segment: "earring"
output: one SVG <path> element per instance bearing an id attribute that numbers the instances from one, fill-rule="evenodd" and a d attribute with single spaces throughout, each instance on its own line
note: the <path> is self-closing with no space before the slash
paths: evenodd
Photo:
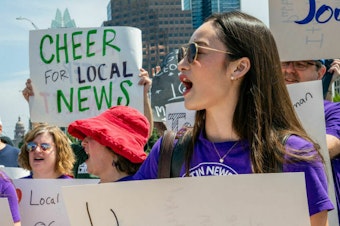
<path id="1" fill-rule="evenodd" d="M 233 82 L 235 79 L 235 78 L 232 74 L 231 79 Z"/>

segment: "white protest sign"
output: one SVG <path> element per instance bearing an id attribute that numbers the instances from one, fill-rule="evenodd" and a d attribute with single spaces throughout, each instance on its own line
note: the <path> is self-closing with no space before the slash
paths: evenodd
<path id="1" fill-rule="evenodd" d="M 292 102 L 295 110 L 297 113 L 301 122 L 302 122 L 304 128 L 307 132 L 315 141 L 319 143 L 322 148 L 323 153 L 324 157 L 329 159 L 329 154 L 327 150 L 325 135 L 326 130 L 323 104 L 322 85 L 321 80 L 314 81 L 299 83 L 286 85 Z"/>
<path id="2" fill-rule="evenodd" d="M 265 16 L 269 16 L 269 26 L 276 41 L 280 56 L 282 61 L 319 59 L 331 59 L 339 57 L 338 41 L 340 38 L 340 32 L 338 32 L 340 25 L 340 0 L 325 0 L 321 1 L 315 0 L 263 0 L 241 0 L 241 10 L 250 14 L 266 22 Z M 264 7 L 259 10 L 258 5 L 264 6 L 266 3 L 270 12 Z"/>
<path id="3" fill-rule="evenodd" d="M 141 30 L 131 27 L 101 27 L 99 28 L 67 28 L 30 31 L 30 76 L 33 84 L 34 96 L 30 98 L 30 113 L 32 122 L 45 122 L 61 126 L 66 126 L 74 120 L 96 116 L 112 106 L 121 105 L 127 105 L 135 108 L 143 112 L 143 87 L 138 85 L 139 77 L 139 70 L 142 65 L 142 49 Z"/>
<path id="4" fill-rule="evenodd" d="M 11 214 L 9 205 L 8 200 L 7 198 L 3 197 L 0 196 L 0 225 L 3 226 L 13 226 L 13 221 L 12 214 Z"/>
<path id="5" fill-rule="evenodd" d="M 19 167 L 0 167 L 0 170 L 5 172 L 8 177 L 12 179 L 18 179 L 29 175 L 30 173 L 30 171 L 24 169 Z"/>
<path id="6" fill-rule="evenodd" d="M 17 179 L 13 181 L 19 197 L 19 205 L 22 225 L 47 226 L 70 226 L 68 217 L 65 208 L 61 192 L 61 187 L 66 186 L 84 184 L 93 184 L 98 183 L 98 179 Z"/>
<path id="7" fill-rule="evenodd" d="M 328 183 L 329 196 L 333 203 L 336 207 L 336 199 L 335 194 L 334 183 L 332 177 L 332 172 L 325 134 L 326 132 L 325 120 L 323 102 L 322 87 L 322 83 L 320 79 L 316 81 L 306 82 L 287 85 L 291 100 L 302 124 L 304 128 L 311 138 L 315 140 L 321 147 L 321 154 L 323 155 L 326 165 L 327 174 L 329 178 Z M 332 211 L 328 212 L 329 218 L 329 225 L 337 225 L 338 219 L 337 210 L 336 208 Z"/>
<path id="8" fill-rule="evenodd" d="M 211 226 L 218 225 L 253 225 L 298 226 L 309 225 L 308 206 L 306 196 L 304 177 L 303 173 L 288 173 L 286 174 L 260 174 L 242 175 L 222 177 L 223 176 L 177 178 L 126 182 L 92 185 L 63 187 L 62 192 L 65 204 L 72 226 L 110 225 L 131 226 L 156 226 L 160 225 L 165 226 L 182 225 L 191 226 L 207 225 Z"/>
<path id="9" fill-rule="evenodd" d="M 167 130 L 171 130 L 176 132 L 182 128 L 185 127 L 193 127 L 194 123 L 195 115 L 195 111 L 189 110 L 187 110 L 184 106 L 184 102 L 183 101 L 164 105 L 166 106 L 166 124 Z"/>

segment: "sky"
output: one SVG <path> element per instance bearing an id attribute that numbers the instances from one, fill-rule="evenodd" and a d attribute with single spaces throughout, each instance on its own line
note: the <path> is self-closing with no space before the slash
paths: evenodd
<path id="1" fill-rule="evenodd" d="M 30 77 L 29 60 L 29 31 L 35 29 L 33 25 L 27 20 L 17 20 L 16 18 L 21 17 L 26 18 L 34 23 L 40 29 L 47 29 L 51 27 L 51 22 L 55 17 L 57 8 L 63 13 L 67 7 L 70 14 L 71 18 L 75 20 L 76 26 L 84 28 L 89 27 L 100 27 L 103 21 L 107 21 L 107 6 L 110 0 L 1 0 L 0 15 L 0 116 L 3 126 L 3 135 L 14 138 L 14 129 L 19 117 L 24 124 L 27 133 L 30 115 L 29 110 L 29 105 L 23 97 L 21 92 L 25 87 L 25 81 Z"/>

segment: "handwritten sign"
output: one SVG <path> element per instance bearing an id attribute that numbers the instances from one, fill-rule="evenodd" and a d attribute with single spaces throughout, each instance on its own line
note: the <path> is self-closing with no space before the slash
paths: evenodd
<path id="1" fill-rule="evenodd" d="M 310 137 L 314 139 L 321 147 L 321 153 L 323 156 L 326 164 L 326 168 L 327 174 L 330 179 L 328 181 L 328 187 L 329 195 L 332 201 L 332 203 L 336 205 L 336 200 L 334 186 L 334 182 L 332 178 L 332 170 L 325 135 L 326 129 L 324 117 L 323 97 L 322 88 L 322 83 L 320 79 L 316 81 L 306 82 L 287 85 L 291 100 L 302 124 L 305 130 L 306 130 Z M 336 208 L 334 210 L 328 212 L 329 221 L 329 225 L 338 225 L 338 219 L 337 210 Z"/>
<path id="2" fill-rule="evenodd" d="M 168 104 L 166 104 L 166 116 L 167 114 L 166 120 L 166 124 L 167 130 L 171 130 L 176 132 L 182 128 L 185 127 L 193 127 L 194 124 L 195 114 L 196 111 L 187 110 L 184 106 L 184 102 L 182 101 L 183 102 L 179 102 Z"/>
<path id="3" fill-rule="evenodd" d="M 160 225 L 164 226 L 183 225 L 191 226 L 207 225 L 211 226 L 218 225 L 285 225 L 297 226 L 310 225 L 304 178 L 303 173 L 288 173 L 286 174 L 259 174 L 222 177 L 218 176 L 189 178 L 176 178 L 93 185 L 63 187 L 62 192 L 65 204 L 72 226 L 118 225 L 123 226 L 127 225 L 132 226 Z"/>
<path id="4" fill-rule="evenodd" d="M 3 197 L 0 197 L 0 225 L 5 226 L 9 225 L 7 226 L 13 225 L 13 220 L 8 201 L 8 199 Z"/>
<path id="5" fill-rule="evenodd" d="M 325 0 L 321 1 L 315 0 L 301 0 L 297 1 L 293 0 L 261 0 L 257 1 L 249 0 L 241 0 L 241 10 L 251 14 L 266 21 L 263 15 L 268 15 L 269 26 L 275 38 L 279 53 L 282 61 L 320 59 L 331 59 L 339 57 L 339 53 L 338 48 L 334 48 L 337 44 L 340 37 L 339 29 L 340 23 L 340 0 Z M 259 1 L 262 6 L 266 4 L 269 6 L 258 10 Z M 269 12 L 265 10 L 269 9 Z"/>
<path id="6" fill-rule="evenodd" d="M 153 84 L 151 90 L 151 94 L 152 106 L 154 121 L 166 121 L 166 104 L 178 102 L 183 100 L 183 91 L 184 87 L 180 81 L 178 77 L 179 72 L 177 68 L 177 54 L 178 50 L 174 50 L 167 55 L 163 61 L 161 67 L 161 71 L 154 76 L 153 80 Z"/>
<path id="7" fill-rule="evenodd" d="M 112 106 L 119 105 L 129 105 L 143 112 L 143 87 L 138 85 L 139 77 L 139 70 L 142 65 L 142 53 L 141 30 L 130 27 L 101 27 L 99 28 L 70 28 L 39 30 L 30 30 L 30 74 L 35 95 L 30 98 L 30 105 L 31 121 L 36 122 L 46 122 L 61 126 L 66 126 L 71 122 L 77 119 L 86 118 L 97 115 Z"/>
<path id="8" fill-rule="evenodd" d="M 84 184 L 91 184 L 98 183 L 98 179 L 17 179 L 13 181 L 19 195 L 19 205 L 22 225 L 43 226 L 66 226 L 70 225 L 64 205 L 64 201 L 61 192 L 61 187 L 66 186 Z"/>

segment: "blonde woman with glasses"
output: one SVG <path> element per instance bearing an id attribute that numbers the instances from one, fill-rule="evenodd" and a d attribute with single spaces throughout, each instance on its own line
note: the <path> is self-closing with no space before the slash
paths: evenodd
<path id="1" fill-rule="evenodd" d="M 27 170 L 31 171 L 31 175 L 24 178 L 43 179 L 66 179 L 74 177 L 72 171 L 75 158 L 68 137 L 64 134 L 59 127 L 46 124 L 39 124 L 25 135 L 24 140 L 18 160 L 21 167 Z"/>

